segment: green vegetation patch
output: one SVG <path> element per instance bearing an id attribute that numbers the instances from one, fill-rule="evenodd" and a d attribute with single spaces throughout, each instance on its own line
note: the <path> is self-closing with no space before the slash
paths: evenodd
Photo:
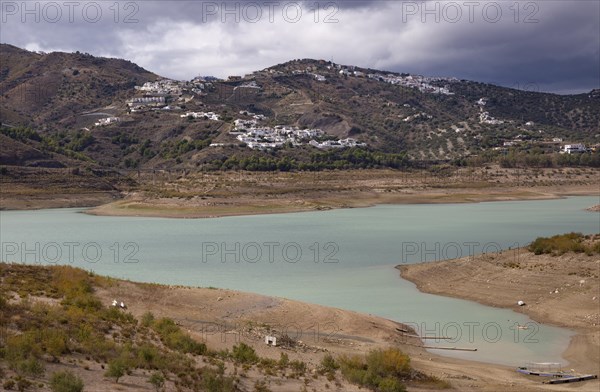
<path id="1" fill-rule="evenodd" d="M 185 334 L 173 320 L 165 318 L 156 320 L 149 313 L 139 321 L 131 314 L 117 308 L 104 306 L 95 294 L 95 287 L 109 284 L 110 279 L 98 277 L 91 273 L 67 266 L 37 266 L 0 263 L 0 325 L 11 325 L 0 333 L 0 362 L 5 362 L 13 375 L 6 382 L 5 389 L 20 388 L 26 383 L 39 382 L 46 372 L 46 362 L 61 363 L 75 354 L 104 365 L 106 370 L 105 375 L 116 383 L 123 377 L 139 369 L 155 371 L 151 383 L 157 390 L 163 387 L 167 380 L 177 386 L 179 390 L 234 391 L 235 379 L 208 366 L 198 366 L 194 356 L 207 354 L 206 346 Z M 59 372 L 50 377 L 50 386 L 53 391 L 80 391 L 83 387 L 80 379 L 67 372 Z"/>
<path id="2" fill-rule="evenodd" d="M 436 378 L 424 374 L 411 368 L 409 357 L 396 348 L 382 349 L 374 350 L 364 356 L 341 356 L 338 360 L 339 366 L 344 377 L 350 382 L 377 392 L 399 392 L 406 391 L 406 382 L 412 382 L 426 384 L 431 388 L 440 389 L 450 387 L 447 383 Z M 323 364 L 330 368 L 334 365 L 328 360 Z"/>
<path id="3" fill-rule="evenodd" d="M 60 371 L 54 373 L 51 378 L 50 385 L 52 392 L 82 392 L 84 389 L 84 384 L 81 378 L 80 378 L 69 371 Z"/>
<path id="4" fill-rule="evenodd" d="M 596 254 L 600 254 L 600 238 L 590 235 L 586 236 L 580 233 L 569 233 L 567 234 L 557 235 L 550 237 L 539 237 L 529 245 L 528 249 L 536 255 L 544 254 L 561 255 L 569 252 L 584 253 L 590 256 Z"/>

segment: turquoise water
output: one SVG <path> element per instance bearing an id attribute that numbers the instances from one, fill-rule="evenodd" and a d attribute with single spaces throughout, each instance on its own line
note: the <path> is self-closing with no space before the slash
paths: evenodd
<path id="1" fill-rule="evenodd" d="M 420 293 L 411 283 L 399 278 L 395 265 L 477 254 L 524 245 L 539 236 L 575 231 L 590 233 L 600 232 L 600 215 L 582 210 L 600 202 L 598 197 L 574 197 L 560 200 L 433 205 L 388 205 L 369 208 L 286 214 L 191 220 L 131 217 L 99 217 L 81 213 L 81 209 L 0 212 L 2 260 L 31 263 L 68 263 L 106 275 L 140 281 L 233 289 L 283 297 L 368 313 L 412 324 L 423 333 L 461 337 L 451 342 L 432 342 L 432 344 L 479 348 L 477 352 L 437 351 L 444 355 L 514 365 L 529 361 L 546 361 L 559 362 L 572 334 L 569 330 L 537 325 L 526 317 L 511 311 L 483 306 L 476 303 Z M 528 330 L 515 330 L 516 323 L 531 326 Z"/>

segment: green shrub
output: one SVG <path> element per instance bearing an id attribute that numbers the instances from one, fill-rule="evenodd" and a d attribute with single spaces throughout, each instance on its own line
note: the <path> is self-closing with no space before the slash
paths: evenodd
<path id="1" fill-rule="evenodd" d="M 224 376 L 219 374 L 216 370 L 209 368 L 204 368 L 201 373 L 202 381 L 201 386 L 203 387 L 199 390 L 215 392 L 233 392 L 238 390 L 235 386 L 233 378 Z"/>
<path id="2" fill-rule="evenodd" d="M 411 379 L 411 370 L 409 357 L 396 348 L 389 348 L 384 350 L 376 350 L 372 351 L 363 357 L 359 356 L 343 356 L 339 358 L 339 365 L 343 376 L 350 382 L 376 391 L 395 392 L 405 391 L 405 387 L 402 381 Z"/>
<path id="3" fill-rule="evenodd" d="M 536 255 L 547 254 L 561 255 L 569 252 L 593 254 L 597 253 L 600 254 L 600 242 L 597 242 L 591 245 L 588 245 L 583 242 L 586 238 L 582 233 L 569 233 L 567 234 L 557 235 L 550 237 L 539 237 L 529 245 L 528 249 Z"/>
<path id="4" fill-rule="evenodd" d="M 67 370 L 68 371 L 63 371 L 55 372 L 52 376 L 50 380 L 50 387 L 53 392 L 82 392 L 84 388 L 84 384 L 82 380 L 71 372 Z"/>
<path id="5" fill-rule="evenodd" d="M 120 309 L 116 307 L 109 307 L 107 308 L 103 308 L 99 315 L 102 319 L 120 323 L 124 323 L 131 324 L 132 326 L 137 324 L 137 321 L 133 315 L 129 313 L 124 312 Z"/>
<path id="6" fill-rule="evenodd" d="M 166 318 L 162 318 L 160 319 L 155 321 L 152 326 L 160 335 L 167 335 L 173 333 L 178 332 L 180 329 L 172 319 Z"/>
<path id="7" fill-rule="evenodd" d="M 168 318 L 161 318 L 153 323 L 153 327 L 158 334 L 160 335 L 161 339 L 166 346 L 172 349 L 185 353 L 189 353 L 198 355 L 202 355 L 206 353 L 207 349 L 205 344 L 197 342 L 188 335 L 182 332 L 179 326 L 172 320 Z"/>
<path id="8" fill-rule="evenodd" d="M 274 375 L 275 373 L 275 369 L 277 368 L 278 364 L 279 363 L 275 360 L 270 358 L 260 358 L 259 365 L 259 367 L 263 369 L 265 373 L 265 374 Z"/>
<path id="9" fill-rule="evenodd" d="M 165 383 L 165 379 L 163 375 L 158 372 L 154 372 L 150 377 L 148 381 L 154 386 L 157 392 L 159 392 L 163 388 Z"/>
<path id="10" fill-rule="evenodd" d="M 341 356 L 339 360 L 341 371 L 345 378 L 352 383 L 358 384 L 362 384 L 363 377 L 366 372 L 367 366 L 363 358 L 357 355 L 352 356 Z"/>
<path id="11" fill-rule="evenodd" d="M 181 332 L 171 334 L 166 337 L 165 342 L 166 345 L 171 348 L 185 353 L 190 353 L 198 355 L 203 355 L 206 351 L 206 345 L 202 343 L 197 342 L 189 336 L 185 334 Z"/>
<path id="12" fill-rule="evenodd" d="M 301 376 L 305 374 L 306 370 L 306 363 L 302 361 L 296 360 L 292 361 L 291 361 L 289 365 L 290 367 L 294 372 L 296 376 Z"/>
<path id="13" fill-rule="evenodd" d="M 78 294 L 73 294 L 67 297 L 63 302 L 64 305 L 76 307 L 89 312 L 94 312 L 102 309 L 102 304 L 100 300 L 95 297 L 91 294 L 85 293 Z"/>
<path id="14" fill-rule="evenodd" d="M 35 377 L 39 377 L 43 375 L 45 368 L 43 364 L 38 359 L 34 358 L 28 358 L 30 359 L 20 360 L 15 364 L 14 369 L 18 374 L 25 376 Z"/>
<path id="15" fill-rule="evenodd" d="M 382 377 L 391 376 L 401 378 L 409 377 L 411 368 L 410 365 L 410 360 L 408 356 L 397 349 L 391 348 L 384 350 L 376 350 L 369 353 L 366 358 L 367 366 L 370 371 Z"/>
<path id="16" fill-rule="evenodd" d="M 53 329 L 42 331 L 42 341 L 43 347 L 47 354 L 51 355 L 55 359 L 59 358 L 62 354 L 68 351 L 67 343 L 68 337 L 65 332 Z"/>
<path id="17" fill-rule="evenodd" d="M 42 354 L 34 332 L 29 331 L 20 335 L 12 336 L 7 339 L 5 350 L 5 358 L 9 363 L 9 365 L 21 360 L 31 357 L 38 357 Z"/>
<path id="18" fill-rule="evenodd" d="M 73 137 L 71 141 L 66 146 L 66 148 L 77 152 L 82 151 L 89 146 L 95 143 L 95 137 L 89 133 L 84 132 L 79 130 Z"/>
<path id="19" fill-rule="evenodd" d="M 119 379 L 125 375 L 128 369 L 125 363 L 122 359 L 112 359 L 108 364 L 108 368 L 105 374 L 106 377 L 115 378 L 115 382 L 118 383 Z"/>
<path id="20" fill-rule="evenodd" d="M 238 345 L 233 345 L 232 356 L 237 362 L 241 363 L 245 363 L 249 364 L 256 363 L 259 359 L 254 349 L 250 346 L 242 342 Z"/>
<path id="21" fill-rule="evenodd" d="M 320 369 L 319 369 L 321 373 L 335 373 L 335 372 L 339 367 L 339 366 L 333 357 L 329 354 L 327 354 L 321 361 L 320 365 Z"/>
<path id="22" fill-rule="evenodd" d="M 387 377 L 380 380 L 378 386 L 378 391 L 381 392 L 402 392 L 406 390 L 404 386 L 401 382 L 396 379 L 388 377 Z"/>
<path id="23" fill-rule="evenodd" d="M 283 352 L 280 353 L 280 358 L 278 362 L 280 368 L 282 368 L 282 369 L 288 366 L 289 362 L 289 358 L 287 354 Z"/>
<path id="24" fill-rule="evenodd" d="M 13 139 L 25 142 L 28 140 L 42 141 L 42 137 L 35 131 L 25 127 L 21 127 L 11 128 L 0 127 L 0 133 L 1 133 Z"/>
<path id="25" fill-rule="evenodd" d="M 143 314 L 141 318 L 141 325 L 148 328 L 152 326 L 154 322 L 155 318 L 153 314 L 151 312 L 147 312 Z"/>
<path id="26" fill-rule="evenodd" d="M 137 349 L 137 367 L 148 369 L 157 369 L 165 366 L 165 360 L 163 354 L 159 351 L 157 347 L 149 344 L 144 344 Z"/>

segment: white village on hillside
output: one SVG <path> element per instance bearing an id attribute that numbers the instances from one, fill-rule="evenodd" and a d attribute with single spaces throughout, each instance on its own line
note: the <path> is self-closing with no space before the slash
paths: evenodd
<path id="1" fill-rule="evenodd" d="M 368 145 L 352 138 L 337 139 L 319 129 L 302 129 L 288 125 L 267 126 L 260 123 L 267 120 L 266 116 L 243 110 L 239 113 L 249 119 L 236 119 L 229 134 L 244 146 L 251 149 L 262 150 L 277 148 L 287 145 L 296 146 L 309 145 L 319 149 L 330 149 L 352 147 L 364 147 Z M 283 72 L 279 70 L 268 69 L 244 76 L 230 76 L 227 81 L 241 83 L 233 87 L 233 91 L 244 89 L 262 90 L 261 86 L 254 79 L 257 74 L 264 73 L 283 75 L 308 75 L 323 83 L 329 79 L 318 71 L 320 70 L 329 75 L 339 75 L 343 77 L 368 78 L 372 80 L 416 89 L 423 93 L 449 95 L 454 95 L 447 86 L 441 87 L 431 84 L 443 82 L 451 83 L 458 80 L 454 78 L 435 78 L 406 74 L 399 74 L 368 73 L 360 71 L 355 68 L 332 63 L 325 66 L 309 66 L 304 69 Z M 207 89 L 213 86 L 213 82 L 223 80 L 210 77 L 197 77 L 190 81 L 180 81 L 168 79 L 162 79 L 135 87 L 143 96 L 134 97 L 126 101 L 129 113 L 141 113 L 149 111 L 181 111 L 185 104 L 207 95 Z M 583 153 L 595 149 L 573 141 L 569 144 L 562 144 L 562 138 L 553 137 L 552 142 L 560 153 L 567 154 Z M 501 125 L 507 123 L 503 120 L 494 118 L 486 109 L 488 98 L 484 97 L 475 102 L 479 110 L 479 123 L 487 125 Z M 212 111 L 188 111 L 181 114 L 180 118 L 201 119 L 215 121 L 223 121 L 222 115 Z M 500 150 L 521 145 L 526 140 L 519 135 L 511 139 L 502 141 L 501 146 L 493 149 Z M 400 116 L 403 122 L 411 122 L 419 119 L 430 120 L 434 117 L 423 112 L 418 112 L 408 116 Z M 120 117 L 112 116 L 97 120 L 95 126 L 107 126 L 121 121 Z M 530 130 L 537 125 L 532 121 L 527 121 L 524 129 Z M 211 143 L 212 147 L 224 146 L 228 143 Z M 403 106 L 410 108 L 409 103 Z"/>
<path id="2" fill-rule="evenodd" d="M 306 144 L 321 149 L 352 147 L 365 147 L 366 143 L 361 143 L 354 139 L 349 138 L 338 140 L 325 140 L 320 142 L 314 139 L 321 139 L 327 136 L 321 129 L 301 129 L 296 127 L 281 125 L 273 127 L 259 125 L 259 121 L 266 119 L 264 115 L 258 115 L 248 112 L 240 112 L 254 118 L 248 120 L 238 119 L 234 121 L 234 128 L 229 134 L 235 135 L 237 140 L 243 143 L 249 148 L 262 150 L 280 147 L 288 143 L 294 146 L 298 146 Z"/>

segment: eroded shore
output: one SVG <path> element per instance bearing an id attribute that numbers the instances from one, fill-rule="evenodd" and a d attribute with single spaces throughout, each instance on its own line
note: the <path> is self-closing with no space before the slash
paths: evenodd
<path id="1" fill-rule="evenodd" d="M 322 173 L 310 178 L 308 173 L 253 174 L 236 178 L 230 174 L 213 174 L 196 178 L 179 178 L 127 192 L 122 199 L 90 211 L 98 214 L 189 218 L 272 213 L 358 207 L 390 203 L 456 203 L 510 200 L 548 199 L 572 195 L 598 195 L 598 185 L 585 173 L 524 185 L 513 178 L 505 182 L 475 181 L 457 182 L 408 177 L 397 173 L 361 171 L 340 176 L 336 173 Z M 223 290 L 159 286 L 118 281 L 98 294 L 108 303 L 115 298 L 126 300 L 131 312 L 138 316 L 147 311 L 174 318 L 193 335 L 215 349 L 229 348 L 240 339 L 252 344 L 264 356 L 280 354 L 258 341 L 257 334 L 244 336 L 243 327 L 249 325 L 295 325 L 306 331 L 316 324 L 336 327 L 335 339 L 324 340 L 322 335 L 311 335 L 314 342 L 306 341 L 307 349 L 294 355 L 316 366 L 324 354 L 364 353 L 374 348 L 397 345 L 410 355 L 415 368 L 445 380 L 458 390 L 564 390 L 565 387 L 542 385 L 540 380 L 517 375 L 513 368 L 445 357 L 430 353 L 419 347 L 420 342 L 399 336 L 396 322 L 352 312 L 252 294 Z M 598 372 L 600 341 L 598 306 L 598 280 L 600 261 L 597 256 L 564 255 L 557 258 L 533 256 L 520 250 L 518 267 L 508 265 L 515 253 L 482 256 L 473 260 L 454 260 L 402 267 L 402 277 L 416 283 L 421 291 L 473 300 L 488 305 L 508 308 L 526 313 L 535 321 L 571 328 L 577 332 L 564 356 L 578 372 Z M 82 205 L 77 193 L 67 193 L 58 201 L 51 195 L 41 194 L 36 198 L 29 198 L 27 189 L 19 188 L 18 196 L 2 194 L 2 208 L 30 209 Z M 566 387 L 584 391 L 596 391 L 600 383 L 593 381 Z M 105 203 L 108 197 L 115 198 L 114 193 L 106 193 L 96 200 L 89 200 L 92 206 Z M 516 307 L 516 297 L 527 300 L 527 307 Z M 207 330 L 207 324 L 220 326 L 218 332 Z"/>
<path id="2" fill-rule="evenodd" d="M 423 292 L 475 301 L 486 305 L 505 308 L 526 314 L 536 322 L 569 328 L 576 332 L 564 356 L 577 371 L 597 374 L 600 361 L 600 258 L 599 254 L 569 253 L 561 255 L 536 255 L 526 249 L 507 250 L 498 254 L 490 254 L 436 262 L 398 266 L 402 277 L 416 284 L 418 289 Z M 524 301 L 526 306 L 518 306 L 518 300 Z M 598 382 L 594 381 L 595 388 L 598 388 Z"/>
<path id="3" fill-rule="evenodd" d="M 98 293 L 108 302 L 114 297 L 123 298 L 130 304 L 130 309 L 137 317 L 147 311 L 172 317 L 199 339 L 204 339 L 209 347 L 220 349 L 230 348 L 240 339 L 253 345 L 260 355 L 279 358 L 279 351 L 263 344 L 260 326 L 285 327 L 292 334 L 302 334 L 301 339 L 308 347 L 292 354 L 290 358 L 296 357 L 316 366 L 327 351 L 333 355 L 365 353 L 376 348 L 396 346 L 408 353 L 415 368 L 449 382 L 456 390 L 511 391 L 564 390 L 564 387 L 543 385 L 539 379 L 531 379 L 518 375 L 512 367 L 451 358 L 438 355 L 423 349 L 419 340 L 401 335 L 397 329 L 401 324 L 375 316 L 296 301 L 228 290 L 143 285 L 127 282 L 121 282 L 108 290 Z M 588 367 L 598 363 L 585 339 L 568 348 L 572 352 L 567 359 L 577 361 L 577 371 L 591 371 Z M 594 381 L 578 384 L 577 391 L 596 391 L 599 383 Z M 248 326 L 254 326 L 254 334 L 247 330 Z M 319 334 L 315 334 L 317 328 L 321 328 Z M 418 388 L 409 390 L 429 390 Z"/>
<path id="4" fill-rule="evenodd" d="M 493 167 L 490 168 L 464 168 L 446 172 L 415 171 L 407 172 L 388 170 L 364 170 L 284 173 L 261 173 L 253 172 L 165 173 L 132 179 L 110 189 L 108 183 L 91 191 L 91 178 L 87 183 L 77 177 L 50 173 L 41 181 L 36 178 L 20 177 L 12 179 L 3 176 L 1 185 L 0 210 L 70 207 L 94 207 L 87 212 L 99 215 L 168 217 L 177 218 L 201 218 L 324 210 L 338 208 L 356 208 L 384 204 L 461 203 L 494 201 L 550 199 L 576 195 L 600 195 L 597 181 L 600 177 L 600 169 L 509 169 Z"/>

